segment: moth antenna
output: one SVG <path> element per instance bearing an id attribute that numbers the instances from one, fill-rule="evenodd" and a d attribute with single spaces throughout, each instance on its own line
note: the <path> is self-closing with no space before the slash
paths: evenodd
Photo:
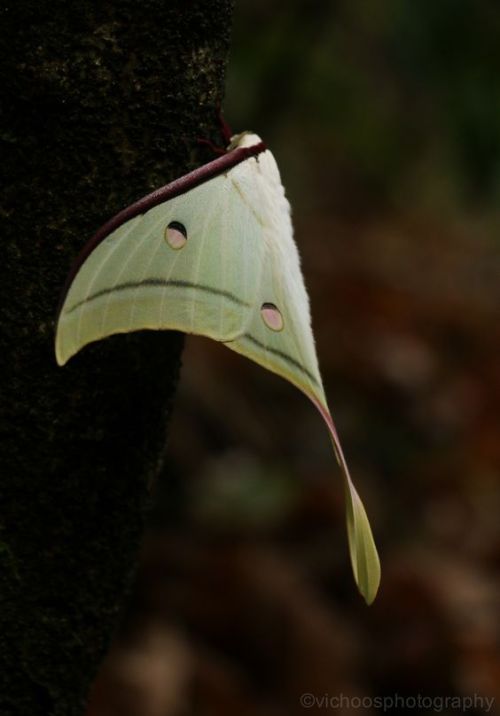
<path id="1" fill-rule="evenodd" d="M 219 120 L 221 127 L 221 129 L 226 145 L 230 143 L 233 133 L 230 126 L 224 118 L 222 109 L 219 106 L 218 114 Z"/>
<path id="2" fill-rule="evenodd" d="M 197 138 L 197 143 L 202 144 L 209 146 L 212 151 L 216 154 L 220 156 L 226 154 L 226 150 L 223 148 L 216 146 L 212 141 L 205 138 Z"/>

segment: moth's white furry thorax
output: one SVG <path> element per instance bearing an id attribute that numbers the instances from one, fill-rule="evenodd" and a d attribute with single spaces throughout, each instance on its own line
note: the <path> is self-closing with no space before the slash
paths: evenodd
<path id="1" fill-rule="evenodd" d="M 228 150 L 234 149 L 239 147 L 246 148 L 254 146 L 262 142 L 261 138 L 256 134 L 250 131 L 245 131 L 239 134 L 231 136 L 231 141 L 228 147 Z"/>

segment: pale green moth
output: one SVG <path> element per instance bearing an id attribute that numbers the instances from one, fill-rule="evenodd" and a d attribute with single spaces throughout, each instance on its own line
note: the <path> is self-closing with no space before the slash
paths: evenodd
<path id="1" fill-rule="evenodd" d="M 256 134 L 244 133 L 235 137 L 224 155 L 140 200 L 113 218 L 87 244 L 68 278 L 57 322 L 56 353 L 58 365 L 63 365 L 85 345 L 114 334 L 147 329 L 169 329 L 211 337 L 290 381 L 311 399 L 326 422 L 344 481 L 350 556 L 355 579 L 368 604 L 375 598 L 380 580 L 380 564 L 366 512 L 353 484 L 327 404 L 319 370 L 311 326 L 309 303 L 301 272 L 298 252 L 294 240 L 289 208 L 274 157 Z"/>

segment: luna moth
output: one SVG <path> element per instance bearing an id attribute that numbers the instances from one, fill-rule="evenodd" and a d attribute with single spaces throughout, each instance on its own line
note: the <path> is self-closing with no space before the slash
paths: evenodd
<path id="1" fill-rule="evenodd" d="M 246 132 L 234 137 L 223 155 L 137 201 L 106 223 L 83 248 L 71 271 L 63 291 L 57 323 L 55 349 L 58 364 L 62 366 L 85 345 L 114 334 L 147 329 L 169 329 L 211 337 L 289 381 L 309 397 L 325 421 L 344 480 L 349 551 L 355 581 L 368 604 L 375 598 L 380 580 L 380 563 L 365 509 L 354 486 L 327 403 L 318 364 L 312 330 L 309 305 L 292 228 L 289 203 L 286 199 L 275 158 L 256 134 Z"/>

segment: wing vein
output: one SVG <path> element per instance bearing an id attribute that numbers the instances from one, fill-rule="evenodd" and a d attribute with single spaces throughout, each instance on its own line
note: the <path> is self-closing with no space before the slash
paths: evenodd
<path id="1" fill-rule="evenodd" d="M 208 245 L 207 237 L 208 233 L 207 228 L 213 216 L 215 209 L 211 203 L 210 206 L 213 211 L 207 211 L 203 222 L 200 245 L 199 247 L 196 264 L 193 268 L 193 283 L 195 284 L 199 282 L 200 271 L 200 267 L 202 263 L 202 256 L 206 246 Z M 190 325 L 192 334 L 194 331 L 194 327 L 196 307 L 196 289 L 193 289 L 192 294 L 191 310 Z"/>
<path id="2" fill-rule="evenodd" d="M 131 305 L 129 319 L 128 331 L 132 330 L 135 314 L 136 302 L 133 298 L 137 296 L 137 293 L 140 288 L 140 284 L 144 282 L 149 275 L 150 277 L 150 270 L 153 262 L 159 254 L 160 250 L 164 248 L 163 244 L 163 240 L 161 236 L 155 251 L 153 251 L 151 256 L 145 267 L 142 277 L 137 286 L 134 290 L 133 296 L 131 300 Z"/>
<path id="3" fill-rule="evenodd" d="M 91 293 L 93 287 L 102 273 L 106 265 L 118 249 L 122 241 L 126 240 L 133 231 L 138 227 L 141 222 L 141 218 L 131 220 L 129 228 L 123 236 L 116 240 L 116 243 L 103 259 L 103 260 L 95 274 L 92 277 L 89 283 L 87 292 L 84 300 L 87 301 Z M 85 311 L 83 307 L 79 314 L 75 328 L 76 338 L 75 345 L 79 347 L 81 332 L 81 327 L 83 315 Z"/>
<path id="4" fill-rule="evenodd" d="M 149 238 L 152 231 L 156 230 L 156 229 L 163 219 L 158 220 L 149 232 L 144 232 L 137 242 L 133 249 L 126 258 L 114 280 L 113 286 L 116 286 L 126 271 L 133 259 L 140 251 Z M 101 336 L 104 333 L 105 329 L 104 327 L 106 323 L 111 301 L 111 297 L 112 293 L 108 293 L 106 297 L 102 313 L 100 329 Z M 140 224 L 144 219 L 145 215 L 143 215 Z"/>

